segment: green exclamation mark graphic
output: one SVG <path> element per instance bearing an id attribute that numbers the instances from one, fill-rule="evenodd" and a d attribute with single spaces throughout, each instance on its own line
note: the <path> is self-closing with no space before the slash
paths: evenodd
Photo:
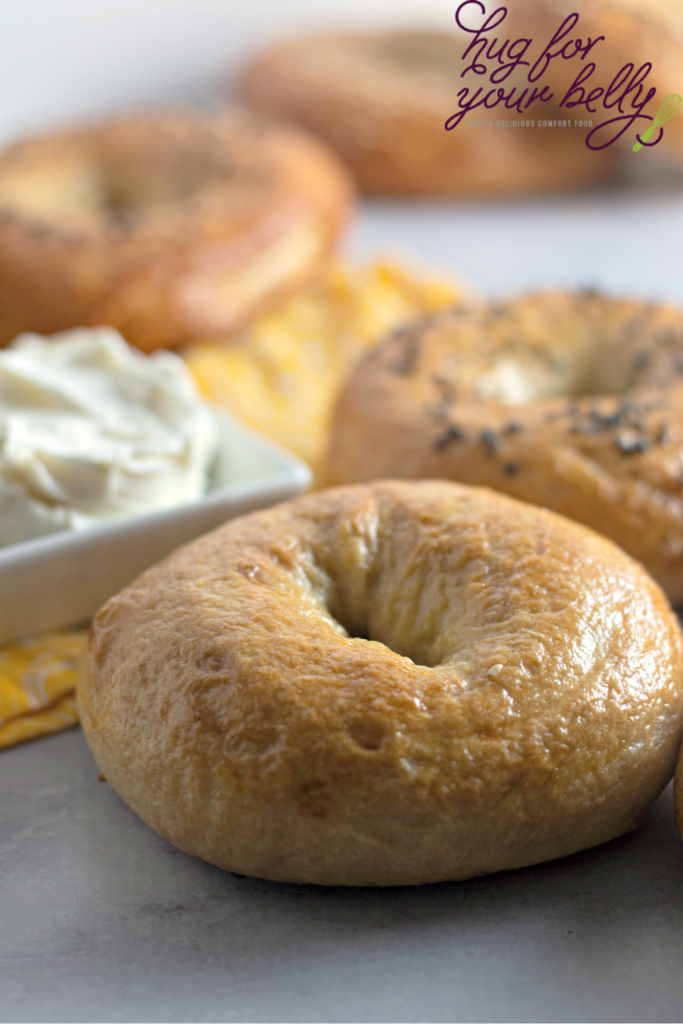
<path id="1" fill-rule="evenodd" d="M 667 122 L 680 113 L 683 108 L 683 98 L 677 94 L 669 94 L 662 102 L 658 109 L 652 124 L 641 136 L 642 142 L 637 142 L 633 147 L 633 152 L 638 152 L 642 147 L 642 143 L 647 143 L 656 130 L 660 128 Z"/>

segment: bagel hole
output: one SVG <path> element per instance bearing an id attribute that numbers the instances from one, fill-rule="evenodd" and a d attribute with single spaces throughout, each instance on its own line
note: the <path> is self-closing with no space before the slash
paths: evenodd
<path id="1" fill-rule="evenodd" d="M 420 546 L 421 538 L 413 518 L 409 514 L 400 531 L 407 550 L 417 546 L 404 566 L 402 553 L 380 545 L 378 535 L 381 524 L 378 510 L 373 502 L 339 524 L 342 556 L 339 561 L 326 545 L 307 551 L 297 570 L 296 578 L 330 626 L 357 646 L 357 656 L 373 658 L 381 655 L 376 644 L 422 668 L 435 668 L 443 662 L 444 652 L 438 642 L 432 609 L 435 601 L 440 602 L 443 582 L 439 573 L 426 582 L 412 564 Z M 396 589 L 401 591 L 401 601 L 396 600 Z M 371 645 L 366 653 L 362 645 Z"/>
<path id="2" fill-rule="evenodd" d="M 367 616 L 359 617 L 355 609 L 350 608 L 347 601 L 337 595 L 337 599 L 332 599 L 326 607 L 333 622 L 338 624 L 339 630 L 351 640 L 381 644 L 394 653 L 413 662 L 414 665 L 427 668 L 433 668 L 441 664 L 442 658 L 441 652 L 433 656 L 433 631 L 431 627 L 411 635 L 404 629 L 392 629 L 390 624 L 374 621 L 374 628 Z"/>
<path id="3" fill-rule="evenodd" d="M 549 400 L 569 400 L 622 399 L 645 387 L 666 388 L 683 373 L 680 355 L 683 344 L 683 319 L 677 310 L 663 305 L 610 298 L 587 288 L 571 293 L 539 292 L 508 302 L 494 302 L 484 306 L 458 307 L 442 316 L 432 336 L 427 319 L 413 327 L 413 340 L 421 345 L 421 360 L 432 365 L 433 403 L 429 408 L 443 419 L 457 393 L 458 399 L 491 400 L 514 407 Z M 398 342 L 391 351 L 391 359 L 399 347 Z"/>
<path id="4" fill-rule="evenodd" d="M 100 168 L 103 210 L 109 218 L 124 224 L 151 209 L 169 206 L 188 206 L 205 189 L 222 184 L 235 173 L 221 147 L 216 148 L 214 139 L 210 134 L 188 139 L 171 131 L 166 133 L 160 126 L 142 136 L 137 135 L 129 139 L 120 138 L 101 153 Z"/>
<path id="5" fill-rule="evenodd" d="M 137 219 L 148 209 L 179 203 L 187 203 L 198 189 L 198 185 L 167 180 L 157 174 L 156 180 L 146 182 L 142 180 L 130 180 L 132 176 L 120 176 L 105 179 L 103 185 L 102 206 L 108 219 L 116 223 L 124 225 Z"/>
<path id="6" fill-rule="evenodd" d="M 25 229 L 38 240 L 49 234 L 68 236 L 71 242 L 105 231 L 123 240 L 139 231 L 178 231 L 178 224 L 191 226 L 207 205 L 221 211 L 236 202 L 234 184 L 240 172 L 228 144 L 209 125 L 204 131 L 193 117 L 175 120 L 125 121 L 105 127 L 104 131 L 88 129 L 32 142 L 9 151 L 0 162 L 0 207 L 31 222 Z"/>

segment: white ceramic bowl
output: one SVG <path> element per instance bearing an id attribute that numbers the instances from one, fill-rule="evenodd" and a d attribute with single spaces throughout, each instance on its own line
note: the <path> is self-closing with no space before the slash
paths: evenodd
<path id="1" fill-rule="evenodd" d="M 236 516 L 293 497 L 307 487 L 312 476 L 307 466 L 296 457 L 254 434 L 222 413 L 216 413 L 219 436 L 219 450 L 213 469 L 208 493 L 198 501 L 158 512 L 111 522 L 80 531 L 64 531 L 0 549 L 0 643 L 41 630 L 69 626 L 89 619 L 107 599 L 133 580 L 137 575 L 181 545 Z"/>

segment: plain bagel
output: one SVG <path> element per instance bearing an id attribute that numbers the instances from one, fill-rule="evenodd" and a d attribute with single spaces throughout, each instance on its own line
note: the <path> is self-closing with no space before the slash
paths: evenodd
<path id="1" fill-rule="evenodd" d="M 683 643 L 678 625 L 660 590 L 643 569 L 609 541 L 567 519 L 492 492 L 442 482 L 380 483 L 321 492 L 233 521 L 177 552 L 108 602 L 94 620 L 90 647 L 79 684 L 79 707 L 86 738 L 109 783 L 148 824 L 183 850 L 235 872 L 282 881 L 353 885 L 415 884 L 487 873 L 557 858 L 630 831 L 672 775 L 681 731 Z"/>
<path id="2" fill-rule="evenodd" d="M 235 108 L 218 115 L 183 112 L 134 117 L 21 141 L 0 152 L 0 343 L 7 344 L 19 331 L 32 330 L 47 334 L 75 326 L 107 324 L 119 329 L 128 341 L 145 350 L 182 345 L 193 338 L 235 332 L 258 310 L 312 278 L 332 249 L 353 205 L 350 178 L 335 156 L 321 144 L 293 128 L 278 126 L 261 116 Z"/>
<path id="3" fill-rule="evenodd" d="M 462 55 L 467 45 L 464 34 L 433 31 L 407 30 L 370 34 L 330 34 L 286 40 L 257 55 L 243 73 L 239 86 L 241 97 L 253 107 L 296 123 L 324 139 L 343 159 L 363 189 L 372 193 L 463 196 L 511 195 L 570 189 L 602 178 L 612 170 L 614 160 L 611 152 L 594 153 L 585 146 L 586 129 L 575 126 L 568 112 L 538 103 L 524 115 L 501 106 L 494 110 L 476 109 L 454 129 L 445 131 L 445 124 L 457 111 L 457 95 L 462 86 Z M 539 119 L 552 122 L 555 127 L 541 127 Z"/>
<path id="4" fill-rule="evenodd" d="M 506 302 L 456 308 L 398 332 L 363 359 L 343 389 L 333 418 L 331 446 L 323 479 L 332 484 L 387 478 L 445 478 L 494 488 L 517 498 L 552 509 L 608 535 L 647 567 L 675 604 L 683 599 L 683 311 L 668 306 L 607 298 L 593 293 L 545 292 Z"/>

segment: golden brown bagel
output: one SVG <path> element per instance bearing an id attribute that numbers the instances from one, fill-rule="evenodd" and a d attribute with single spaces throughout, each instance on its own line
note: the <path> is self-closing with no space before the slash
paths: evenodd
<path id="1" fill-rule="evenodd" d="M 177 552 L 110 601 L 95 618 L 90 648 L 79 685 L 79 706 L 86 737 L 108 782 L 147 823 L 182 849 L 232 871 L 283 881 L 354 885 L 414 884 L 465 877 L 540 862 L 601 843 L 631 829 L 673 773 L 681 730 L 683 643 L 678 625 L 661 592 L 643 569 L 609 541 L 564 518 L 491 492 L 443 482 L 390 482 L 321 492 L 229 523 Z"/>
<path id="2" fill-rule="evenodd" d="M 111 324 L 143 350 L 178 346 L 195 337 L 238 330 L 255 312 L 310 278 L 331 250 L 350 211 L 352 193 L 346 170 L 321 144 L 294 129 L 278 126 L 254 114 L 234 109 L 218 116 L 187 112 L 123 119 L 94 127 L 76 129 L 17 143 L 0 153 L 0 344 L 26 329 L 49 333 L 81 324 Z"/>
<path id="3" fill-rule="evenodd" d="M 470 119 L 481 119 L 486 127 L 468 127 L 466 120 L 449 132 L 444 124 L 457 110 L 457 93 L 463 86 L 461 57 L 467 44 L 459 34 L 413 30 L 375 34 L 336 34 L 304 37 L 280 43 L 255 58 L 243 74 L 239 87 L 241 96 L 256 109 L 292 120 L 326 140 L 346 162 L 362 188 L 370 192 L 420 195 L 487 196 L 555 191 L 592 182 L 605 176 L 612 168 L 613 154 L 592 152 L 585 146 L 585 128 L 488 128 L 488 119 L 513 119 L 520 114 L 506 110 L 474 111 Z M 545 103 L 524 115 L 524 120 L 564 117 Z"/>
<path id="4" fill-rule="evenodd" d="M 330 484 L 386 478 L 444 478 L 487 486 L 562 513 L 609 536 L 647 567 L 675 603 L 683 597 L 683 312 L 667 306 L 611 299 L 598 295 L 550 292 L 527 296 L 514 301 L 454 309 L 399 332 L 363 359 L 343 389 L 333 419 L 330 452 L 322 478 Z"/>

